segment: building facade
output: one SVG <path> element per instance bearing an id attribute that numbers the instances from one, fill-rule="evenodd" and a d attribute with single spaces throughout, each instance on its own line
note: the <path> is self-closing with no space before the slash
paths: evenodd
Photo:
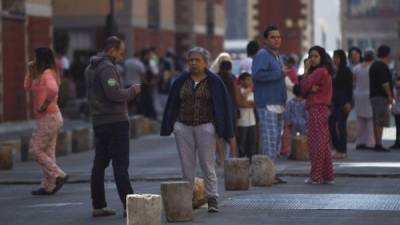
<path id="1" fill-rule="evenodd" d="M 105 25 L 106 17 L 110 12 L 110 3 L 114 2 L 114 8 L 113 12 L 117 28 L 117 34 L 125 40 L 127 48 L 127 54 L 130 55 L 135 51 L 149 47 L 155 47 L 158 53 L 162 54 L 169 48 L 175 49 L 178 54 L 182 54 L 192 46 L 199 45 L 208 48 L 214 54 L 222 50 L 224 20 L 224 0 L 187 0 L 183 1 L 175 0 L 89 0 L 85 1 L 73 0 L 58 0 L 54 2 L 54 12 L 53 23 L 55 30 L 62 30 L 68 32 L 70 39 L 70 45 L 68 51 L 68 56 L 73 57 L 73 52 L 77 50 L 100 50 L 105 38 Z M 80 7 L 75 7 L 78 3 Z"/>
<path id="2" fill-rule="evenodd" d="M 377 1 L 365 0 L 341 0 L 341 22 L 342 44 L 343 49 L 347 49 L 353 46 L 357 46 L 363 49 L 368 47 L 375 48 L 382 44 L 388 45 L 394 50 L 400 48 L 400 0 Z"/>
<path id="3" fill-rule="evenodd" d="M 256 29 L 258 32 L 258 37 L 262 44 L 263 34 L 266 27 L 270 25 L 274 25 L 278 27 L 282 36 L 282 46 L 281 51 L 285 54 L 296 53 L 294 54 L 300 55 L 307 51 L 313 43 L 313 29 L 314 25 L 313 0 L 282 0 L 278 1 L 272 0 L 259 0 L 256 6 L 258 10 L 257 16 L 258 24 Z"/>
<path id="4" fill-rule="evenodd" d="M 52 31 L 51 23 L 52 9 L 51 0 L 1 0 L 0 35 L 0 122 L 24 120 L 31 118 L 30 98 L 29 94 L 26 94 L 23 87 L 24 76 L 26 71 L 26 66 L 28 61 L 34 59 L 34 49 L 38 47 L 51 47 Z"/>

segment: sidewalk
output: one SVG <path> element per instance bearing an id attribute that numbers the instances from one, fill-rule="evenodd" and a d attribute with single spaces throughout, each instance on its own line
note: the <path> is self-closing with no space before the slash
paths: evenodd
<path id="1" fill-rule="evenodd" d="M 174 180 L 180 179 L 181 175 L 180 167 L 175 145 L 175 141 L 173 137 L 161 137 L 157 135 L 148 135 L 131 141 L 130 164 L 130 173 L 132 181 L 151 181 Z M 393 150 L 387 153 L 377 152 L 370 150 L 354 150 L 355 147 L 353 143 L 348 143 L 348 158 L 343 160 L 334 160 L 335 177 L 377 177 L 400 178 L 400 150 Z M 70 183 L 89 182 L 93 156 L 93 150 L 81 153 L 73 154 L 57 158 L 59 165 L 71 175 Z M 0 184 L 34 184 L 39 183 L 42 174 L 35 162 L 17 162 L 12 170 L 0 170 Z M 307 177 L 309 172 L 309 161 L 292 161 L 281 157 L 277 162 L 276 168 L 279 175 L 291 177 Z M 388 146 L 392 144 L 393 128 L 385 130 L 385 145 Z M 113 178 L 110 168 L 108 168 L 105 179 L 112 180 Z M 218 176 L 222 178 L 223 174 L 222 168 L 217 168 Z"/>

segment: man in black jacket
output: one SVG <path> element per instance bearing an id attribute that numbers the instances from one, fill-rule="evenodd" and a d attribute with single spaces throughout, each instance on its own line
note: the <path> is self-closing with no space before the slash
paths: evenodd
<path id="1" fill-rule="evenodd" d="M 129 164 L 129 122 L 127 108 L 127 102 L 131 100 L 140 93 L 140 86 L 134 85 L 124 89 L 115 63 L 122 62 L 124 56 L 125 46 L 124 42 L 116 37 L 110 37 L 106 40 L 103 52 L 99 53 L 91 58 L 90 63 L 86 69 L 85 74 L 87 82 L 87 89 L 89 106 L 95 135 L 95 156 L 92 170 L 91 181 L 91 193 L 93 210 L 92 217 L 108 216 L 116 214 L 113 209 L 107 208 L 107 204 L 105 199 L 104 178 L 104 172 L 111 160 L 112 162 L 114 176 L 118 192 L 124 208 L 126 208 L 126 195 L 134 193 L 129 178 L 128 170 Z"/>

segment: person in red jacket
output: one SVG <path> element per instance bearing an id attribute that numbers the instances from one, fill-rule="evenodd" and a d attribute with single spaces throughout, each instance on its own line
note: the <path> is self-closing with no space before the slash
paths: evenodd
<path id="1" fill-rule="evenodd" d="M 310 177 L 305 180 L 306 183 L 313 184 L 321 184 L 325 183 L 329 184 L 333 184 L 334 180 L 332 160 L 330 151 L 329 138 L 328 118 L 329 112 L 329 106 L 331 102 L 332 94 L 332 75 L 333 69 L 332 62 L 328 55 L 326 54 L 325 49 L 319 46 L 314 46 L 309 50 L 308 67 L 304 76 L 304 77 L 300 83 L 302 94 L 306 99 L 306 107 L 309 114 L 309 119 L 307 123 L 307 133 L 311 166 L 310 173 Z"/>

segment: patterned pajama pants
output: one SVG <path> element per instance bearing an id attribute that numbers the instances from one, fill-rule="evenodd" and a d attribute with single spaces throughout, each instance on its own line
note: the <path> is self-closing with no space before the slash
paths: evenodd
<path id="1" fill-rule="evenodd" d="M 309 119 L 307 125 L 308 131 L 307 131 L 309 150 L 310 161 L 311 163 L 310 178 L 314 181 L 320 183 L 324 181 L 334 181 L 333 167 L 330 150 L 329 139 L 328 117 L 329 111 L 328 106 L 318 105 L 316 106 L 312 106 L 308 109 L 309 113 Z"/>
<path id="2" fill-rule="evenodd" d="M 36 123 L 36 127 L 33 133 L 30 141 L 29 150 L 33 156 L 35 160 L 41 167 L 44 173 L 44 177 L 41 183 L 41 187 L 45 188 L 48 192 L 49 191 L 53 190 L 55 186 L 55 178 L 61 176 L 65 176 L 65 173 L 57 166 L 55 156 L 55 150 L 58 133 L 63 124 L 63 120 L 60 112 L 56 112 L 58 113 L 47 114 L 42 117 L 37 119 Z"/>
<path id="3" fill-rule="evenodd" d="M 281 140 L 283 125 L 283 114 L 275 113 L 270 111 L 265 108 L 258 108 L 257 110 L 259 117 L 260 128 L 260 132 L 262 143 L 263 148 L 262 152 L 268 156 L 274 162 L 279 155 L 281 148 Z"/>

